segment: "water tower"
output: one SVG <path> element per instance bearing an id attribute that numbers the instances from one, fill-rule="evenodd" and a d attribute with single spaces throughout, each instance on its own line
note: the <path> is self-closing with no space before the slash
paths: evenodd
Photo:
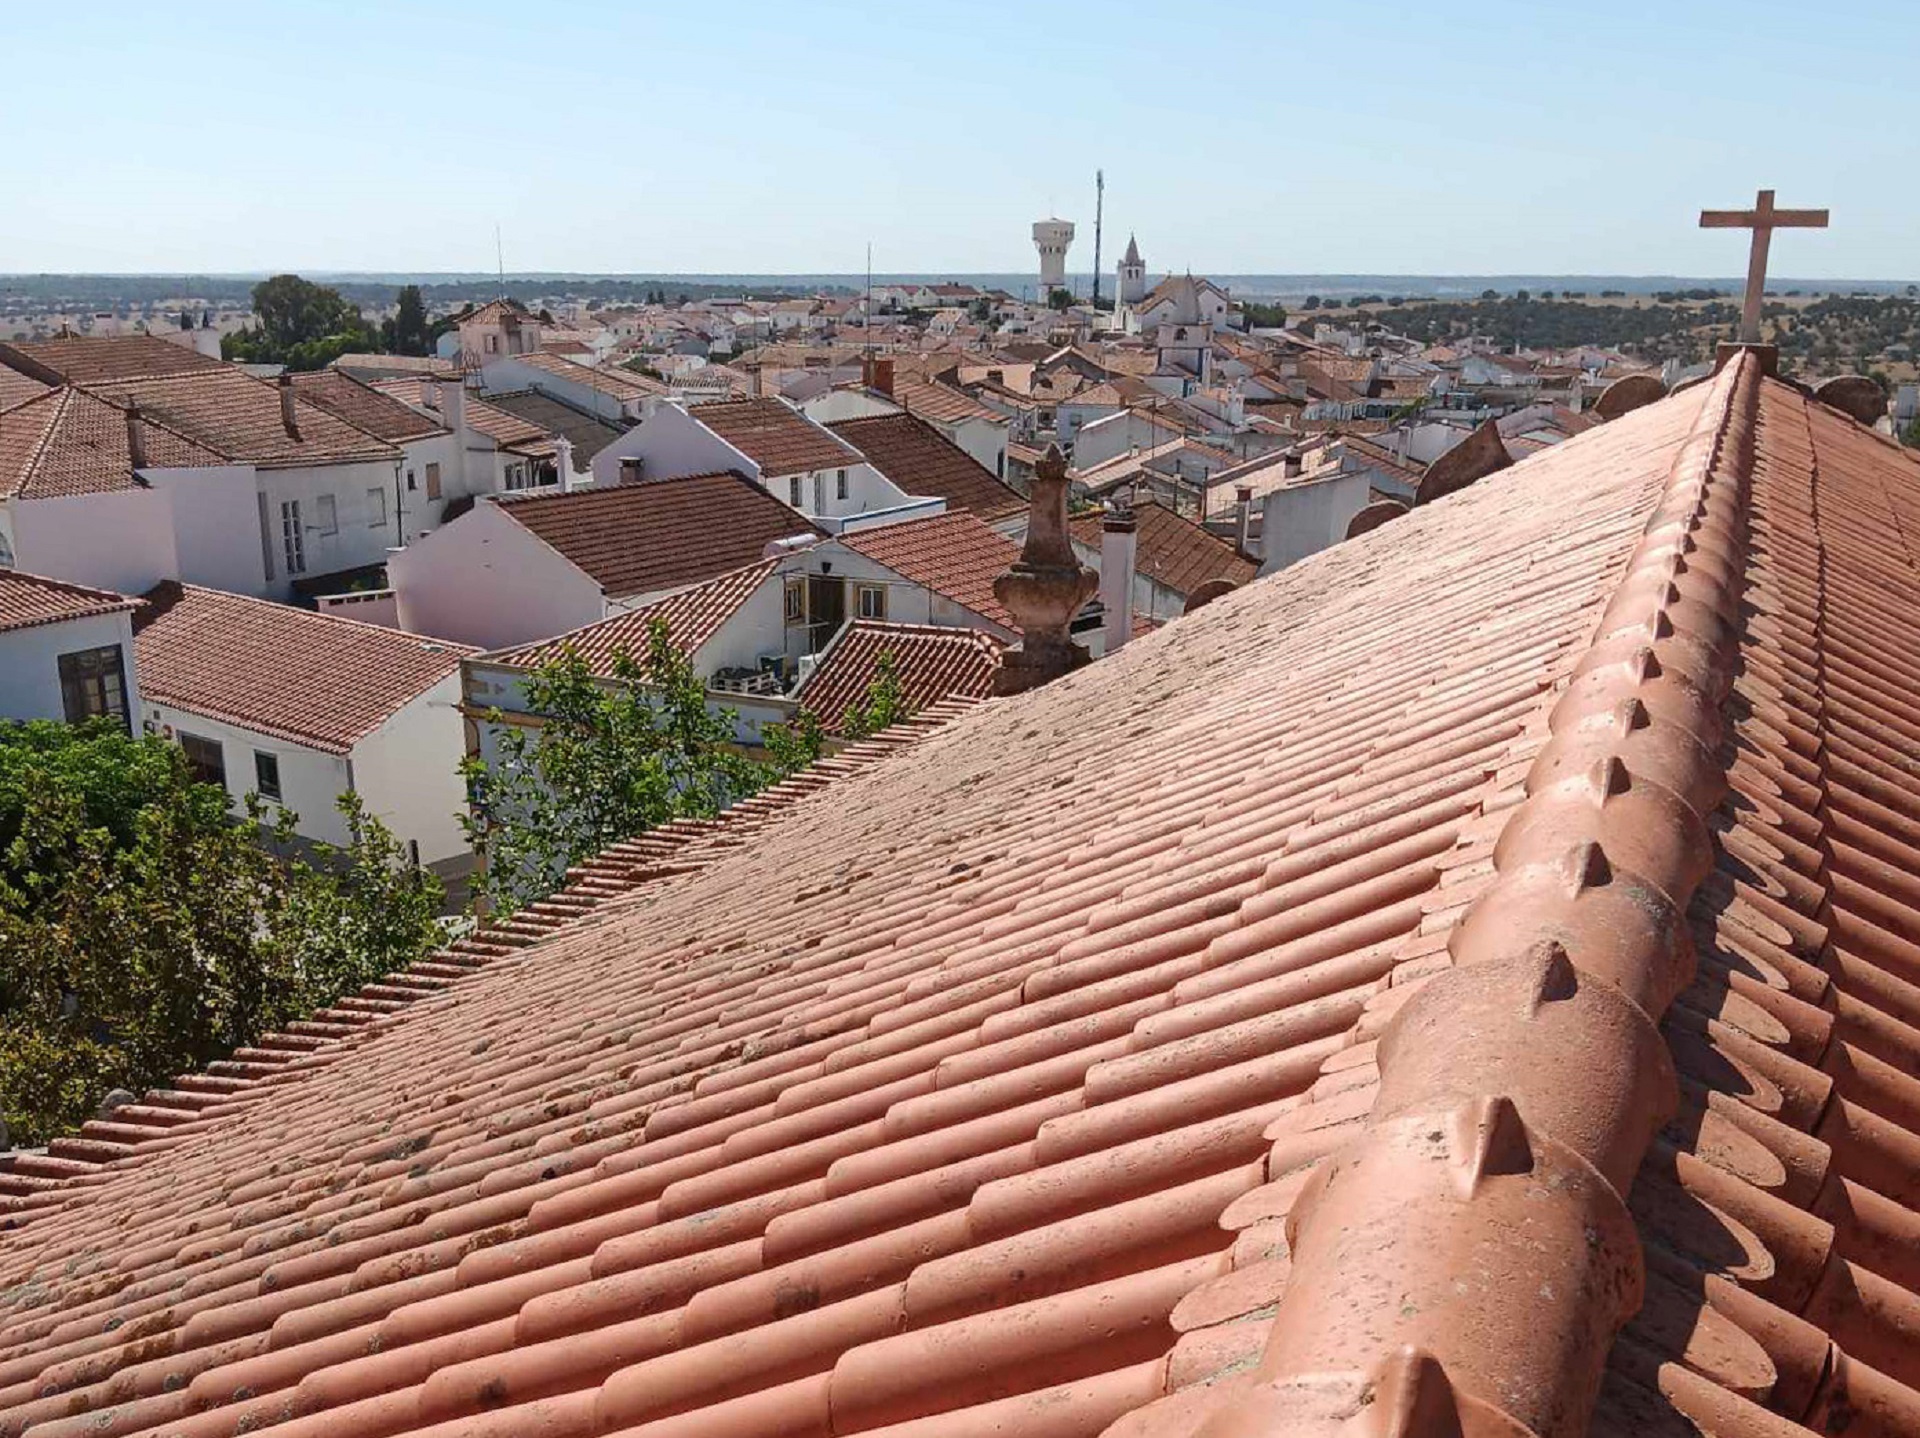
<path id="1" fill-rule="evenodd" d="M 1056 289 L 1066 288 L 1065 256 L 1074 238 L 1075 228 L 1071 221 L 1051 218 L 1034 223 L 1031 235 L 1040 260 L 1040 285 L 1039 298 L 1043 301 Z"/>

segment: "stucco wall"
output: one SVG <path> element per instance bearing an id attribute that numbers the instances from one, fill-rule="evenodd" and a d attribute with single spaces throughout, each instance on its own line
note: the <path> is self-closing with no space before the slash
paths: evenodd
<path id="1" fill-rule="evenodd" d="M 488 501 L 390 558 L 388 572 L 402 629 L 493 649 L 555 635 L 605 617 L 606 604 L 596 583 Z"/>
<path id="2" fill-rule="evenodd" d="M 1366 474 L 1357 473 L 1271 491 L 1264 498 L 1261 536 L 1264 554 L 1261 575 L 1269 574 L 1343 540 L 1350 520 L 1368 503 L 1369 487 Z"/>
<path id="3" fill-rule="evenodd" d="M 10 502 L 16 567 L 24 571 L 136 595 L 179 572 L 168 497 L 153 489 L 67 497 Z"/>
<path id="4" fill-rule="evenodd" d="M 366 804 L 402 842 L 418 842 L 422 864 L 437 864 L 463 855 L 469 850 L 457 817 L 465 805 L 465 789 L 457 768 L 465 753 L 464 723 L 458 707 L 462 693 L 458 670 L 421 694 L 355 746 L 352 756 L 354 786 Z"/>
<path id="5" fill-rule="evenodd" d="M 0 632 L 0 720 L 65 719 L 57 659 L 62 654 L 109 645 L 120 645 L 129 701 L 128 712 L 137 728 L 139 711 L 130 614 L 125 611 Z"/>
<path id="6" fill-rule="evenodd" d="M 336 844 L 347 842 L 346 825 L 334 804 L 351 786 L 351 768 L 347 758 L 312 749 L 287 740 L 262 735 L 229 723 L 150 700 L 142 705 L 149 731 L 177 741 L 182 732 L 222 744 L 226 783 L 235 813 L 244 812 L 246 799 L 256 788 L 255 752 L 271 753 L 278 759 L 282 798 L 279 804 L 268 801 L 269 821 L 282 804 L 299 815 L 295 831 L 309 839 Z"/>

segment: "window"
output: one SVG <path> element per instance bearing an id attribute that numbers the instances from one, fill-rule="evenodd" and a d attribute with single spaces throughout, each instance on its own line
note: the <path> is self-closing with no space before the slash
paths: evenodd
<path id="1" fill-rule="evenodd" d="M 426 492 L 429 500 L 438 500 L 441 496 L 441 468 L 439 462 L 429 462 L 426 466 Z"/>
<path id="2" fill-rule="evenodd" d="M 836 498 L 840 501 L 846 501 L 849 496 L 849 484 L 847 470 L 843 468 L 836 471 Z"/>
<path id="3" fill-rule="evenodd" d="M 219 741 L 181 732 L 178 738 L 190 768 L 200 782 L 225 787 L 224 750 Z"/>
<path id="4" fill-rule="evenodd" d="M 321 495 L 316 500 L 316 529 L 323 537 L 337 535 L 338 531 L 337 507 L 335 497 L 331 495 Z"/>
<path id="5" fill-rule="evenodd" d="M 115 719 L 124 726 L 129 726 L 124 677 L 123 655 L 120 645 L 109 645 L 59 655 L 57 662 L 65 717 L 69 724 L 100 717 Z"/>
<path id="6" fill-rule="evenodd" d="M 789 478 L 789 502 L 791 507 L 798 509 L 803 505 L 803 481 L 801 477 L 796 475 Z"/>
<path id="7" fill-rule="evenodd" d="M 785 605 L 785 621 L 790 626 L 804 624 L 806 618 L 805 581 L 801 578 L 790 578 L 785 581 L 784 601 Z"/>
<path id="8" fill-rule="evenodd" d="M 498 336 L 490 334 L 484 337 L 484 351 L 489 354 L 497 353 L 498 349 Z"/>
<path id="9" fill-rule="evenodd" d="M 862 584 L 857 587 L 857 617 L 863 619 L 882 620 L 886 619 L 886 588 L 882 585 L 874 585 Z"/>
<path id="10" fill-rule="evenodd" d="M 813 500 L 816 513 L 825 512 L 825 477 L 823 473 L 816 473 L 813 477 Z"/>
<path id="11" fill-rule="evenodd" d="M 261 797 L 277 801 L 282 800 L 282 793 L 278 755 L 256 750 L 254 754 L 255 778 L 255 788 Z"/>
<path id="12" fill-rule="evenodd" d="M 506 487 L 510 490 L 518 490 L 530 487 L 532 483 L 529 466 L 523 463 L 512 463 L 506 469 Z"/>
<path id="13" fill-rule="evenodd" d="M 406 472 L 406 488 L 408 492 L 417 492 L 416 474 L 414 470 L 410 468 Z"/>
<path id="14" fill-rule="evenodd" d="M 385 491 L 383 487 L 368 487 L 367 493 L 369 516 L 369 527 L 374 528 L 383 527 L 387 521 Z"/>
<path id="15" fill-rule="evenodd" d="M 287 572 L 290 576 L 304 573 L 306 568 L 304 553 L 304 533 L 299 500 L 282 501 L 280 508 L 283 546 Z"/>

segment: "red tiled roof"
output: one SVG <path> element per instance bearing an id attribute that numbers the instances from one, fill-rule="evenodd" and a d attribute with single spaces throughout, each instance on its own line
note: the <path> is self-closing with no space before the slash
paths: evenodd
<path id="1" fill-rule="evenodd" d="M 139 600 L 115 592 L 86 587 L 19 571 L 0 568 L 0 633 L 137 608 Z"/>
<path id="2" fill-rule="evenodd" d="M 675 647 L 690 655 L 710 640 L 773 575 L 781 562 L 777 557 L 753 563 L 715 578 L 557 637 L 484 656 L 489 662 L 530 668 L 558 655 L 565 648 L 573 649 L 597 675 L 611 676 L 615 655 L 623 649 L 636 660 L 646 657 L 651 623 L 662 620 Z"/>
<path id="3" fill-rule="evenodd" d="M 844 420 L 828 426 L 837 436 L 853 446 L 880 473 L 909 495 L 942 497 L 950 510 L 967 510 L 991 520 L 1023 507 L 1026 502 L 1018 493 L 928 423 L 910 414 L 894 414 Z"/>
<path id="4" fill-rule="evenodd" d="M 992 581 L 1007 571 L 1019 553 L 1019 547 L 967 511 L 959 511 L 841 534 L 839 542 L 906 578 L 939 593 L 1005 629 L 1017 629 L 1012 617 L 993 593 Z"/>
<path id="5" fill-rule="evenodd" d="M 718 401 L 695 405 L 687 413 L 755 463 L 766 478 L 776 478 L 794 473 L 845 467 L 858 462 L 860 457 L 826 430 L 778 399 L 765 398 Z"/>
<path id="6" fill-rule="evenodd" d="M 465 394 L 464 409 L 469 429 L 491 440 L 498 449 L 535 457 L 551 456 L 555 451 L 552 431 L 470 393 Z M 372 386 L 380 393 L 405 405 L 439 416 L 438 382 L 415 378 L 384 380 Z"/>
<path id="7" fill-rule="evenodd" d="M 20 371 L 0 363 L 0 412 L 45 394 L 50 386 Z"/>
<path id="8" fill-rule="evenodd" d="M 398 449 L 302 398 L 295 396 L 295 435 L 286 430 L 278 385 L 256 379 L 234 366 L 219 365 L 211 369 L 184 374 L 106 379 L 87 384 L 90 392 L 118 401 L 135 400 L 145 413 L 227 458 L 269 468 L 397 459 Z"/>
<path id="9" fill-rule="evenodd" d="M 454 671 L 472 648 L 245 596 L 167 581 L 152 589 L 135 621 L 135 652 L 142 698 L 341 755 L 420 693 Z"/>
<path id="10" fill-rule="evenodd" d="M 955 697 L 983 699 L 991 694 L 994 675 L 1001 665 L 1002 645 L 994 637 L 979 630 L 858 620 L 846 625 L 822 653 L 817 665 L 793 696 L 831 732 L 839 732 L 849 708 L 865 701 L 884 655 L 891 655 L 901 696 L 908 714 L 916 714 L 939 701 Z"/>
<path id="11" fill-rule="evenodd" d="M 893 398 L 910 413 L 940 423 L 956 423 L 970 419 L 983 419 L 999 424 L 1009 423 L 1007 417 L 979 402 L 963 392 L 938 383 L 917 381 L 902 377 L 895 382 Z"/>
<path id="12" fill-rule="evenodd" d="M 62 337 L 44 340 L 0 343 L 0 361 L 50 384 L 71 383 L 86 384 L 98 381 L 233 370 L 222 361 L 146 334 L 111 337 Z"/>
<path id="13" fill-rule="evenodd" d="M 1747 1435 L 1920 1432 L 1913 1155 L 1920 1147 L 1913 742 L 1920 463 L 1737 361 L 1719 383 L 1676 394 L 1227 597 L 1047 688 L 991 705 L 743 834 L 724 825 L 680 873 L 581 923 L 532 914 L 512 960 L 400 979 L 383 1019 L 323 1022 L 95 1124 L 79 1149 L 16 1158 L 10 1193 L 0 1400 L 15 1431 L 445 1435 L 688 1433 L 1181 1438 L 1206 1432 Z"/>
<path id="14" fill-rule="evenodd" d="M 565 493 L 494 497 L 502 510 L 596 581 L 614 599 L 682 588 L 760 561 L 771 542 L 820 532 L 809 520 L 742 476 L 728 473 L 698 475 Z"/>
<path id="15" fill-rule="evenodd" d="M 624 369 L 590 367 L 551 352 L 533 352 L 509 357 L 514 360 L 563 380 L 602 392 L 620 400 L 632 400 L 668 393 L 667 386 Z"/>
<path id="16" fill-rule="evenodd" d="M 61 387 L 0 414 L 0 498 L 57 498 L 142 488 L 132 466 L 126 409 L 84 390 Z M 211 466 L 226 463 L 224 457 L 174 431 L 150 412 L 142 412 L 147 464 L 155 468 Z"/>
<path id="17" fill-rule="evenodd" d="M 1151 499 L 1140 499 L 1132 506 L 1136 519 L 1136 570 L 1179 594 L 1188 595 L 1208 580 L 1225 579 L 1240 585 L 1251 581 L 1258 572 L 1258 564 L 1226 541 Z M 1074 539 L 1097 553 L 1102 549 L 1102 516 L 1096 512 L 1075 517 L 1068 523 Z"/>
<path id="18" fill-rule="evenodd" d="M 362 431 L 394 444 L 445 432 L 442 426 L 394 397 L 336 368 L 292 376 L 298 398 L 325 410 Z"/>

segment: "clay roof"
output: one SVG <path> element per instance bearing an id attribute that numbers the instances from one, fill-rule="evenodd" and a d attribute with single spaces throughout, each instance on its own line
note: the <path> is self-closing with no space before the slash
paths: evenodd
<path id="1" fill-rule="evenodd" d="M 20 371 L 0 363 L 0 412 L 46 393 L 50 386 Z"/>
<path id="2" fill-rule="evenodd" d="M 317 406 L 369 434 L 394 444 L 445 432 L 442 426 L 399 400 L 337 368 L 293 375 L 293 385 L 300 399 Z"/>
<path id="3" fill-rule="evenodd" d="M 412 375 L 452 376 L 458 372 L 458 366 L 454 361 L 433 356 L 410 356 L 362 353 L 346 353 L 335 359 L 330 367 L 367 379 Z"/>
<path id="4" fill-rule="evenodd" d="M 550 437 L 564 433 L 574 447 L 575 463 L 582 466 L 623 432 L 620 428 L 547 395 L 530 390 L 489 395 L 485 402 L 490 408 L 537 427 Z"/>
<path id="5" fill-rule="evenodd" d="M 859 456 L 828 432 L 779 399 L 763 398 L 709 402 L 691 407 L 687 413 L 751 460 L 768 479 L 800 472 L 845 467 L 858 462 Z"/>
<path id="6" fill-rule="evenodd" d="M 970 513 L 959 511 L 841 534 L 839 542 L 912 581 L 944 595 L 977 614 L 1008 629 L 1015 629 L 1014 620 L 992 591 L 992 581 L 1009 569 L 1020 548 Z"/>
<path id="7" fill-rule="evenodd" d="M 581 385 L 624 401 L 666 394 L 667 386 L 627 370 L 616 368 L 596 368 L 580 364 L 561 355 L 544 352 L 534 352 L 509 357 L 515 361 L 568 382 Z"/>
<path id="8" fill-rule="evenodd" d="M 818 663 L 793 696 L 817 717 L 829 732 L 839 732 L 849 708 L 865 701 L 884 655 L 891 655 L 902 699 L 909 715 L 952 697 L 983 699 L 988 697 L 1001 662 L 1002 646 L 994 637 L 978 630 L 857 620 L 845 626 L 822 653 Z"/>
<path id="9" fill-rule="evenodd" d="M 398 449 L 296 394 L 296 435 L 287 433 L 277 384 L 252 378 L 238 367 L 219 365 L 212 369 L 184 374 L 106 379 L 89 383 L 89 391 L 118 401 L 135 400 L 146 414 L 229 459 L 268 468 L 398 459 Z"/>
<path id="10" fill-rule="evenodd" d="M 497 448 L 525 456 L 544 457 L 554 454 L 553 435 L 547 428 L 469 392 L 465 396 L 464 410 L 469 429 L 492 441 Z M 380 392 L 408 405 L 439 415 L 438 382 L 412 378 L 380 381 L 375 386 Z"/>
<path id="11" fill-rule="evenodd" d="M 809 520 L 742 476 L 728 472 L 561 493 L 494 497 L 504 514 L 518 522 L 600 584 L 605 594 L 614 599 L 672 590 L 713 578 L 763 559 L 768 545 L 780 539 L 821 534 Z"/>
<path id="12" fill-rule="evenodd" d="M 115 592 L 86 587 L 20 571 L 0 568 L 0 633 L 137 608 L 139 600 Z"/>
<path id="13" fill-rule="evenodd" d="M 971 419 L 982 419 L 998 424 L 1007 424 L 1007 417 L 979 402 L 963 392 L 939 383 L 923 382 L 901 377 L 895 381 L 892 398 L 909 412 L 937 423 L 956 423 Z"/>
<path id="14" fill-rule="evenodd" d="M 231 368 L 222 361 L 147 334 L 112 337 L 62 337 L 44 340 L 0 343 L 0 361 L 48 383 L 90 383 L 95 381 L 218 371 Z"/>
<path id="15" fill-rule="evenodd" d="M 58 498 L 142 488 L 132 466 L 125 408 L 84 390 L 61 386 L 0 414 L 0 498 Z M 149 411 L 143 414 L 147 464 L 154 468 L 210 466 L 225 463 L 225 458 L 168 427 Z"/>
<path id="16" fill-rule="evenodd" d="M 455 670 L 472 648 L 259 599 L 165 580 L 151 591 L 135 620 L 135 653 L 142 698 L 342 755 L 420 693 Z"/>
<path id="17" fill-rule="evenodd" d="M 1026 501 L 1008 485 L 925 421 L 909 413 L 843 420 L 828 426 L 839 438 L 852 445 L 878 471 L 908 495 L 942 497 L 950 510 L 967 510 L 990 519 L 1024 507 Z"/>
<path id="18" fill-rule="evenodd" d="M 596 674 L 611 675 L 616 654 L 623 649 L 636 660 L 646 657 L 651 625 L 656 619 L 665 623 L 673 645 L 690 655 L 708 642 L 775 573 L 781 561 L 777 557 L 758 561 L 558 637 L 486 655 L 489 662 L 518 667 L 532 667 L 558 656 L 563 649 L 572 648 Z"/>
<path id="19" fill-rule="evenodd" d="M 1920 1140 L 1913 674 L 1920 665 L 1913 558 L 1920 463 L 1756 371 L 1747 357 L 1722 374 L 1228 596 L 1039 691 L 987 705 L 743 832 L 645 850 L 646 890 L 598 870 L 468 966 L 463 953 L 119 1113 L 61 1152 L 13 1159 L 0 1402 L 14 1431 L 307 1435 L 881 1434 L 1155 1438 L 1224 1433 L 1879 1435 L 1920 1432 L 1915 1162 Z"/>
<path id="20" fill-rule="evenodd" d="M 1147 497 L 1132 505 L 1136 520 L 1136 570 L 1179 594 L 1187 595 L 1209 580 L 1222 578 L 1241 585 L 1254 579 L 1259 565 L 1228 542 Z M 1102 546 L 1102 518 L 1097 512 L 1074 517 L 1069 524 L 1074 540 L 1098 553 Z"/>

